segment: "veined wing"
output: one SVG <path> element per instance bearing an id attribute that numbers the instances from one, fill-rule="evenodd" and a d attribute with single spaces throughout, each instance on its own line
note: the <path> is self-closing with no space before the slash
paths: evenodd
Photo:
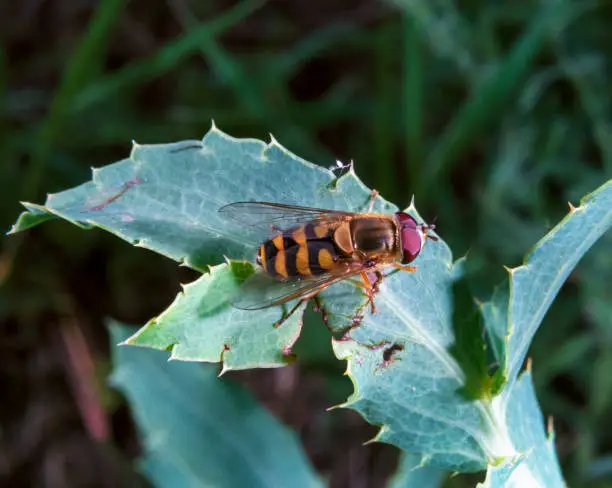
<path id="1" fill-rule="evenodd" d="M 235 202 L 222 207 L 218 210 L 225 217 L 252 228 L 257 228 L 269 234 L 276 230 L 284 230 L 305 223 L 313 221 L 318 222 L 331 222 L 352 217 L 357 214 L 350 212 L 298 206 L 267 202 Z"/>
<path id="2" fill-rule="evenodd" d="M 237 294 L 231 301 L 236 308 L 247 310 L 256 310 L 279 305 L 288 301 L 302 297 L 315 290 L 338 282 L 365 271 L 372 270 L 357 262 L 348 262 L 345 268 L 340 270 L 308 278 L 282 281 L 276 280 L 262 270 L 258 271 L 250 277 L 241 285 Z"/>

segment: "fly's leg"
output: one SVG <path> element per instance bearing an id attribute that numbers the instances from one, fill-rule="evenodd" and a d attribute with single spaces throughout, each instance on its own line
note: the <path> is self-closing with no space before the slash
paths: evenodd
<path id="1" fill-rule="evenodd" d="M 402 271 L 406 271 L 412 273 L 416 271 L 418 267 L 416 266 L 403 265 L 396 263 L 394 263 L 393 266 L 397 269 Z"/>
<path id="2" fill-rule="evenodd" d="M 281 326 L 291 315 L 293 315 L 302 304 L 308 300 L 309 299 L 305 297 L 301 299 L 300 299 L 292 309 L 280 319 L 278 321 L 274 323 L 274 327 L 277 328 Z"/>
<path id="3" fill-rule="evenodd" d="M 375 201 L 376 198 L 379 194 L 377 190 L 373 189 L 372 191 L 371 189 L 370 200 L 367 209 L 367 213 L 371 213 L 372 212 Z"/>
<path id="4" fill-rule="evenodd" d="M 375 314 L 377 310 L 374 301 L 374 295 L 378 288 L 378 277 L 374 285 L 370 280 L 366 272 L 360 272 L 363 282 L 359 284 L 362 286 L 368 298 L 366 305 L 370 302 L 372 314 Z"/>
<path id="5" fill-rule="evenodd" d="M 318 293 L 329 285 L 325 284 L 316 288 L 309 293 L 300 298 L 294 307 L 286 314 L 274 324 L 274 327 L 277 328 L 281 326 L 289 317 L 295 313 L 302 304 L 306 302 L 310 299 L 315 297 Z"/>

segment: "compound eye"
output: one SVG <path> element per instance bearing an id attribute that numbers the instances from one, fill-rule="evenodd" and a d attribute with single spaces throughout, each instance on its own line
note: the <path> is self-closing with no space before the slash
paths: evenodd
<path id="1" fill-rule="evenodd" d="M 402 264 L 407 264 L 413 261 L 419 254 L 422 248 L 422 238 L 421 234 L 417 229 L 409 227 L 404 227 L 401 232 L 402 252 Z"/>

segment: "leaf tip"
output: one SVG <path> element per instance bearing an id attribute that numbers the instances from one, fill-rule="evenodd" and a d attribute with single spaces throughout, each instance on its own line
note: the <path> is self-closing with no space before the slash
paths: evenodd
<path id="1" fill-rule="evenodd" d="M 214 120 L 215 119 L 211 119 L 211 124 L 210 131 L 214 131 L 218 130 L 218 129 Z"/>
<path id="2" fill-rule="evenodd" d="M 509 274 L 511 277 L 518 268 L 513 268 L 503 265 L 503 267 Z"/>
<path id="3" fill-rule="evenodd" d="M 233 368 L 228 366 L 224 363 L 222 363 L 220 370 L 217 376 L 219 378 L 220 378 Z"/>
<path id="4" fill-rule="evenodd" d="M 270 141 L 269 145 L 272 146 L 280 146 L 280 145 L 276 139 L 271 132 L 270 134 L 269 132 Z"/>
<path id="5" fill-rule="evenodd" d="M 388 432 L 389 431 L 389 427 L 385 425 L 383 425 L 379 430 L 377 434 L 372 438 L 364 442 L 362 445 L 366 446 L 367 445 L 380 442 L 383 438 Z"/>
<path id="6" fill-rule="evenodd" d="M 329 406 L 331 407 L 326 408 L 326 411 L 332 411 L 338 409 L 344 409 L 351 408 L 351 407 L 355 402 L 354 400 L 348 399 L 346 401 L 335 405 Z"/>

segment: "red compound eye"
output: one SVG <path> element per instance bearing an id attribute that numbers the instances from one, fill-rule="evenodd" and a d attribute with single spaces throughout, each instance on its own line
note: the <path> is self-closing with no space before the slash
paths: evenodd
<path id="1" fill-rule="evenodd" d="M 397 212 L 395 215 L 400 225 L 400 233 L 402 252 L 402 264 L 407 264 L 413 261 L 419 254 L 422 248 L 422 231 L 419 230 L 417 222 L 410 215 L 403 212 Z"/>

